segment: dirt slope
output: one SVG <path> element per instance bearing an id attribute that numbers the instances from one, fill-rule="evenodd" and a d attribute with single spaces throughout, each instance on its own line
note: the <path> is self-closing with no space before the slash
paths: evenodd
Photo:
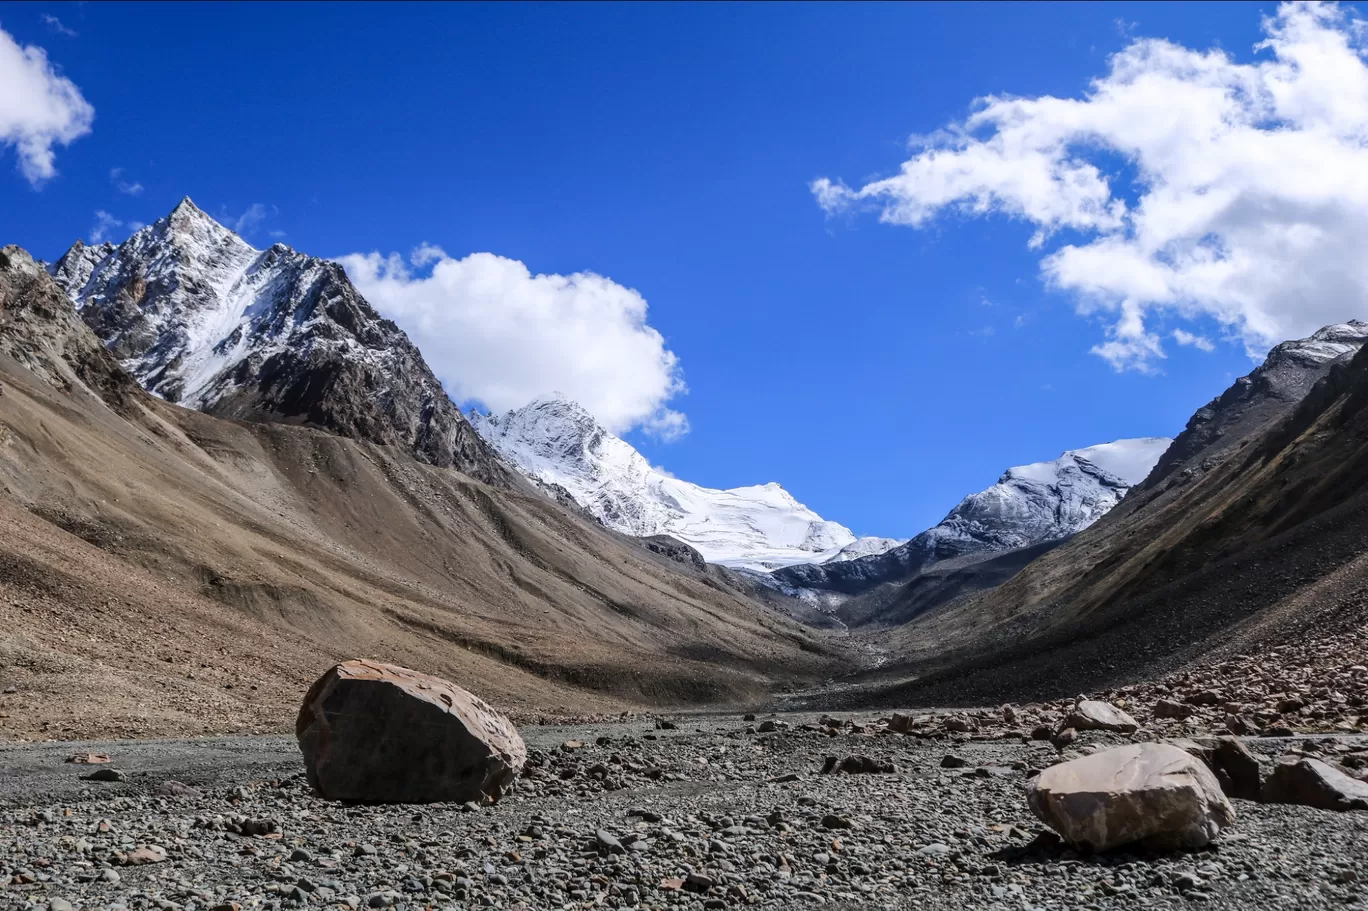
<path id="1" fill-rule="evenodd" d="M 144 736 L 287 728 L 305 686 L 334 660 L 371 655 L 450 677 L 517 713 L 611 711 L 649 705 L 751 700 L 772 689 L 829 675 L 840 659 L 824 638 L 762 608 L 726 579 L 669 559 L 588 522 L 533 492 L 500 490 L 392 449 L 297 426 L 226 421 L 163 403 L 129 384 L 84 325 L 63 315 L 47 278 L 25 270 L 23 252 L 7 247 L 0 274 L 0 690 L 0 737 Z"/>

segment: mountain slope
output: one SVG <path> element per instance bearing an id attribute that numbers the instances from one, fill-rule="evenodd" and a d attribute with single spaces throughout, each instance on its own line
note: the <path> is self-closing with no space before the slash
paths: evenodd
<path id="1" fill-rule="evenodd" d="M 1171 442 L 1166 438 L 1144 438 L 1118 441 L 1066 452 L 1054 460 L 1009 468 L 992 487 L 965 497 L 941 522 L 887 553 L 839 563 L 795 566 L 775 572 L 776 579 L 796 587 L 856 595 L 887 584 L 905 582 L 939 562 L 977 555 L 985 557 L 1065 539 L 1091 525 L 1119 503 L 1129 488 L 1142 481 Z"/>
<path id="2" fill-rule="evenodd" d="M 1209 468 L 1248 438 L 1280 418 L 1301 401 L 1317 381 L 1324 377 L 1334 363 L 1346 363 L 1368 340 L 1368 322 L 1353 320 L 1346 323 L 1327 326 L 1305 339 L 1287 341 L 1271 349 L 1264 362 L 1194 414 L 1139 488 L 1143 491 L 1153 490 L 1176 475 L 1179 483 Z"/>
<path id="3" fill-rule="evenodd" d="M 187 197 L 166 217 L 136 232 L 121 245 L 86 246 L 79 241 L 48 270 L 74 301 L 83 319 L 145 389 L 164 399 L 223 417 L 311 424 L 356 439 L 404 448 L 430 464 L 453 467 L 492 483 L 510 483 L 512 476 L 472 430 L 403 331 L 374 312 L 336 263 L 301 254 L 282 244 L 258 251 L 200 210 Z"/>
<path id="4" fill-rule="evenodd" d="M 845 663 L 830 644 L 749 599 L 722 571 L 659 555 L 529 490 L 498 488 L 415 459 L 399 449 L 288 424 L 226 420 L 170 404 L 139 389 L 72 310 L 61 290 L 21 249 L 0 253 L 0 655 L 5 668 L 5 737 L 164 736 L 288 728 L 306 685 L 336 659 L 372 656 L 447 676 L 521 716 L 758 699 L 762 693 L 823 679 Z"/>
<path id="5" fill-rule="evenodd" d="M 1008 691 L 1015 699 L 1076 692 L 1164 673 L 1200 660 L 1265 653 L 1284 642 L 1359 630 L 1368 619 L 1368 354 L 1290 342 L 1271 367 L 1241 380 L 1189 423 L 1189 428 L 1225 427 L 1204 443 L 1193 433 L 1182 460 L 1174 460 L 1102 521 L 1037 559 L 1004 585 L 928 611 L 897 631 L 888 647 L 901 657 L 886 672 L 903 682 L 887 684 L 876 700 L 991 700 Z M 1299 401 L 1288 401 L 1309 371 L 1323 374 Z M 1288 372 L 1282 354 L 1313 350 Z M 1310 342 L 1346 336 L 1339 325 L 1316 334 Z M 1291 377 L 1293 384 L 1281 383 L 1275 371 Z M 1362 324 L 1346 324 L 1358 338 Z"/>
<path id="6" fill-rule="evenodd" d="M 709 562 L 759 571 L 801 562 L 842 559 L 899 543 L 890 539 L 858 538 L 842 525 L 822 519 L 775 483 L 724 490 L 705 488 L 673 477 L 655 468 L 631 445 L 606 431 L 584 408 L 560 396 L 550 396 L 499 416 L 470 413 L 472 425 L 506 461 L 541 484 L 566 490 L 573 499 L 609 528 L 634 536 L 670 535 L 694 548 Z"/>

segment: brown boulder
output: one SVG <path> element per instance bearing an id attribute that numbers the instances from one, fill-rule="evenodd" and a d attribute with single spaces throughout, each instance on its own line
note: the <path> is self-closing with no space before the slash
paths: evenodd
<path id="1" fill-rule="evenodd" d="M 526 747 L 512 723 L 473 694 L 447 681 L 393 665 L 367 661 L 349 661 L 331 668 L 307 692 L 295 728 L 310 784 L 325 798 L 358 802 L 399 803 L 497 801 L 522 768 L 527 758 Z"/>
<path id="2" fill-rule="evenodd" d="M 1295 804 L 1333 811 L 1368 810 L 1368 784 L 1354 779 L 1324 762 L 1308 757 L 1281 759 L 1263 785 L 1262 798 L 1267 803 Z"/>
<path id="3" fill-rule="evenodd" d="M 1211 763 L 1223 774 L 1222 781 L 1223 788 L 1229 796 L 1254 801 L 1260 800 L 1262 786 L 1260 768 L 1257 758 L 1238 740 L 1228 737 L 1221 737 L 1212 752 Z"/>
<path id="4" fill-rule="evenodd" d="M 1135 733 L 1138 729 L 1139 725 L 1130 715 L 1109 703 L 1096 700 L 1081 700 L 1061 724 L 1061 728 L 1073 728 L 1078 731 L 1099 730 L 1127 734 Z"/>
<path id="5" fill-rule="evenodd" d="M 1234 817 L 1234 812 L 1209 769 L 1202 762 L 1177 747 L 1168 744 L 1146 743 L 1127 745 L 1049 767 L 1027 784 L 1027 799 L 1033 813 L 1082 852 L 1098 852 L 1133 843 L 1156 849 L 1197 848 L 1207 845 Z"/>
<path id="6" fill-rule="evenodd" d="M 888 725 L 889 730 L 896 733 L 906 734 L 912 729 L 914 722 L 914 717 L 894 712 L 889 720 Z"/>
<path id="7" fill-rule="evenodd" d="M 1157 719 L 1168 718 L 1181 720 L 1192 716 L 1196 710 L 1193 706 L 1168 700 L 1159 700 L 1153 710 L 1153 717 Z"/>

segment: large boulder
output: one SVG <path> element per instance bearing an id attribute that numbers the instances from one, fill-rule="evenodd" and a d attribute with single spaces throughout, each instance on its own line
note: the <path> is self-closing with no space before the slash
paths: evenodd
<path id="1" fill-rule="evenodd" d="M 1359 781 L 1321 761 L 1310 757 L 1280 760 L 1263 785 L 1262 798 L 1267 803 L 1297 804 L 1321 809 L 1338 811 L 1353 810 L 1368 810 L 1368 783 Z"/>
<path id="2" fill-rule="evenodd" d="M 1234 818 L 1234 812 L 1211 771 L 1198 759 L 1170 744 L 1144 743 L 1121 746 L 1047 768 L 1028 784 L 1027 799 L 1033 813 L 1082 852 L 1102 852 L 1128 843 L 1161 850 L 1204 847 Z"/>
<path id="3" fill-rule="evenodd" d="M 1080 731 L 1099 730 L 1125 734 L 1134 734 L 1138 729 L 1139 725 L 1129 714 L 1107 702 L 1096 700 L 1080 700 L 1060 725 L 1060 729 L 1071 728 Z"/>
<path id="4" fill-rule="evenodd" d="M 389 664 L 355 660 L 334 666 L 310 687 L 297 718 L 296 731 L 310 784 L 324 797 L 343 801 L 389 803 L 496 801 L 521 770 L 527 757 L 525 744 L 511 722 L 473 694 L 445 680 Z"/>

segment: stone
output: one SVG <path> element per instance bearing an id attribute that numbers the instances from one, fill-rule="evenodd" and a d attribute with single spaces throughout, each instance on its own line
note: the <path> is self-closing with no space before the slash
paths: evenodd
<path id="1" fill-rule="evenodd" d="M 1027 801 L 1034 814 L 1082 852 L 1100 852 L 1133 843 L 1159 850 L 1203 847 L 1234 819 L 1234 812 L 1211 771 L 1198 759 L 1171 744 L 1143 743 L 1123 746 L 1049 767 L 1027 783 Z"/>
<path id="2" fill-rule="evenodd" d="M 75 906 L 68 900 L 58 897 L 53 897 L 48 900 L 48 911 L 75 911 Z"/>
<path id="3" fill-rule="evenodd" d="M 1161 700 L 1153 707 L 1153 717 L 1157 719 L 1172 719 L 1183 720 L 1193 715 L 1196 711 L 1195 707 L 1189 704 L 1180 703 L 1168 700 Z"/>
<path id="4" fill-rule="evenodd" d="M 827 757 L 831 761 L 828 767 L 824 767 L 823 772 L 827 774 L 892 774 L 895 770 L 893 763 L 879 760 L 864 755 L 851 755 L 837 762 L 835 757 Z"/>
<path id="5" fill-rule="evenodd" d="M 122 771 L 110 768 L 102 768 L 83 776 L 81 776 L 83 780 L 102 782 L 123 782 L 127 780 L 126 774 Z"/>
<path id="6" fill-rule="evenodd" d="M 1368 783 L 1356 780 L 1320 760 L 1308 757 L 1286 757 L 1277 763 L 1262 788 L 1262 800 L 1268 803 L 1293 804 L 1334 811 L 1368 810 Z"/>
<path id="7" fill-rule="evenodd" d="M 953 769 L 968 767 L 968 761 L 952 754 L 948 754 L 941 758 L 940 764 L 940 768 Z"/>
<path id="8" fill-rule="evenodd" d="M 84 764 L 102 764 L 111 762 L 110 756 L 105 753 L 100 753 L 83 751 L 75 753 L 66 760 L 67 763 Z"/>
<path id="9" fill-rule="evenodd" d="M 620 840 L 610 832 L 601 829 L 596 831 L 595 838 L 595 846 L 600 853 L 607 854 L 621 854 L 625 853 L 625 849 Z"/>
<path id="10" fill-rule="evenodd" d="M 520 773 L 527 759 L 526 746 L 511 721 L 471 693 L 447 681 L 398 666 L 366 661 L 349 661 L 332 668 L 310 687 L 297 718 L 296 731 L 310 785 L 326 798 L 355 802 L 398 803 L 497 801 Z"/>
<path id="11" fill-rule="evenodd" d="M 153 795 L 164 798 L 174 798 L 197 799 L 203 796 L 200 790 L 176 780 L 168 780 L 161 783 L 155 791 Z"/>
<path id="12" fill-rule="evenodd" d="M 771 720 L 767 720 L 761 723 L 757 729 L 759 733 L 772 733 L 777 731 L 777 725 L 775 721 Z"/>
<path id="13" fill-rule="evenodd" d="M 912 728 L 914 721 L 912 716 L 897 713 L 893 713 L 888 723 L 888 729 L 893 732 L 903 734 L 908 733 Z"/>
<path id="14" fill-rule="evenodd" d="M 1242 742 L 1230 737 L 1221 737 L 1211 753 L 1210 764 L 1225 775 L 1221 782 L 1228 796 L 1254 801 L 1259 800 L 1261 795 L 1261 774 L 1258 761 Z"/>
<path id="15" fill-rule="evenodd" d="M 822 827 L 829 830 L 842 829 L 848 829 L 852 828 L 852 823 L 847 819 L 841 816 L 834 814 L 827 814 L 822 818 L 821 823 Z"/>
<path id="16" fill-rule="evenodd" d="M 164 848 L 153 845 L 151 846 L 141 846 L 130 852 L 125 856 L 124 863 L 129 866 L 140 866 L 161 863 L 167 861 L 167 854 Z"/>
<path id="17" fill-rule="evenodd" d="M 972 719 L 965 717 L 951 717 L 946 719 L 943 726 L 946 730 L 953 733 L 971 733 L 977 731 L 977 725 Z"/>
<path id="18" fill-rule="evenodd" d="M 1061 724 L 1061 728 L 1073 728 L 1079 731 L 1101 730 L 1123 734 L 1134 734 L 1140 726 L 1130 715 L 1109 703 L 1098 700 L 1083 700 L 1078 703 Z"/>
<path id="19" fill-rule="evenodd" d="M 1049 738 L 1051 743 L 1057 749 L 1062 750 L 1076 741 L 1077 737 L 1077 732 L 1075 728 L 1071 727 L 1064 727 Z"/>
<path id="20" fill-rule="evenodd" d="M 684 877 L 682 884 L 682 888 L 686 891 L 697 893 L 705 893 L 714 887 L 714 880 L 710 877 L 701 873 L 693 872 Z"/>

